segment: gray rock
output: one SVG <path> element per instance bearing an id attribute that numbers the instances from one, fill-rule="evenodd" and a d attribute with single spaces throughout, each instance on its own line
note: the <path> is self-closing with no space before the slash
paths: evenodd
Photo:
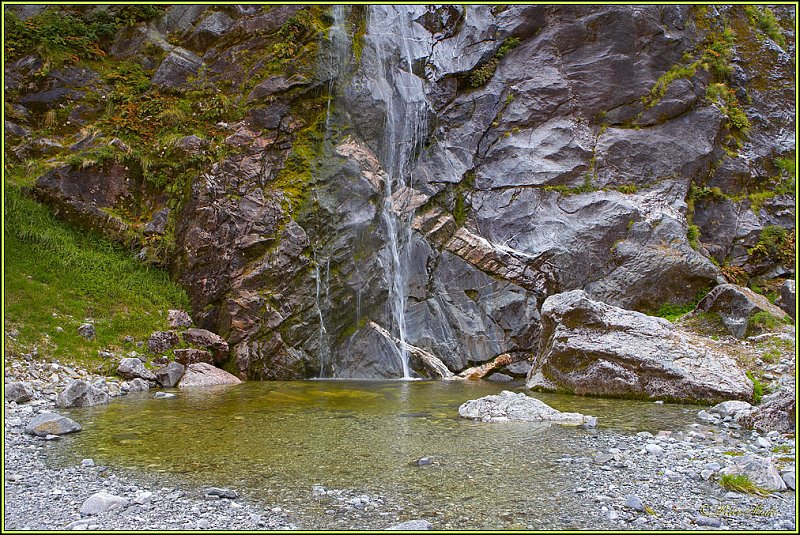
<path id="1" fill-rule="evenodd" d="M 638 496 L 633 494 L 626 495 L 626 501 L 625 505 L 629 508 L 635 511 L 640 512 L 644 512 L 645 510 L 644 505 L 642 501 Z"/>
<path id="2" fill-rule="evenodd" d="M 432 530 L 433 526 L 430 522 L 420 519 L 416 519 L 399 523 L 389 527 L 385 529 L 388 530 L 415 531 L 426 530 Z"/>
<path id="3" fill-rule="evenodd" d="M 511 382 L 515 379 L 510 376 L 503 373 L 494 373 L 487 378 L 488 381 L 495 382 L 504 383 Z"/>
<path id="4" fill-rule="evenodd" d="M 742 401 L 733 400 L 720 403 L 709 409 L 710 412 L 718 414 L 723 418 L 728 417 L 735 417 L 737 413 L 748 410 L 752 408 L 752 404 Z"/>
<path id="5" fill-rule="evenodd" d="M 83 459 L 81 462 L 80 466 L 83 468 L 87 468 L 94 467 L 95 465 L 93 459 Z"/>
<path id="6" fill-rule="evenodd" d="M 94 515 L 114 510 L 120 511 L 129 505 L 129 501 L 122 497 L 111 494 L 105 491 L 100 491 L 87 498 L 81 506 L 80 511 L 81 515 Z"/>
<path id="7" fill-rule="evenodd" d="M 769 491 L 781 491 L 786 489 L 786 485 L 777 469 L 770 458 L 761 457 L 753 455 L 746 455 L 742 457 L 737 458 L 734 465 L 723 468 L 720 473 L 724 475 L 744 475 L 753 483 L 759 487 Z"/>
<path id="8" fill-rule="evenodd" d="M 110 398 L 106 392 L 81 380 L 74 380 L 59 394 L 56 400 L 56 406 L 61 408 L 78 407 L 85 407 L 108 403 Z"/>
<path id="9" fill-rule="evenodd" d="M 148 391 L 150 387 L 149 386 L 148 382 L 143 379 L 137 377 L 133 379 L 129 382 L 129 392 L 137 392 Z"/>
<path id="10" fill-rule="evenodd" d="M 193 135 L 186 136 L 180 139 L 175 143 L 175 147 L 180 150 L 185 154 L 191 156 L 202 154 L 204 149 L 208 144 L 208 142 L 196 135 L 192 134 Z M 174 327 L 177 325 L 170 325 Z"/>
<path id="11" fill-rule="evenodd" d="M 648 452 L 646 453 L 652 454 L 656 456 L 660 456 L 663 455 L 663 448 L 656 444 L 646 444 L 644 449 Z"/>
<path id="12" fill-rule="evenodd" d="M 754 429 L 765 433 L 773 430 L 782 433 L 793 433 L 795 429 L 795 421 L 796 401 L 793 389 L 784 389 L 776 393 L 764 397 L 760 405 L 737 417 L 737 422 L 744 427 Z"/>
<path id="13" fill-rule="evenodd" d="M 155 399 L 170 399 L 178 397 L 176 395 L 172 393 L 162 392 L 156 392 L 153 397 Z"/>
<path id="14" fill-rule="evenodd" d="M 214 358 L 211 352 L 205 350 L 192 348 L 182 348 L 174 350 L 174 357 L 176 362 L 184 366 L 188 366 L 190 364 L 201 362 L 210 364 L 214 364 Z"/>
<path id="15" fill-rule="evenodd" d="M 165 352 L 171 349 L 179 343 L 178 337 L 176 331 L 157 331 L 152 333 L 148 341 L 148 348 L 151 352 L 156 354 Z"/>
<path id="16" fill-rule="evenodd" d="M 96 331 L 94 325 L 87 323 L 83 323 L 78 329 L 78 333 L 82 336 L 88 340 L 94 340 L 96 336 Z"/>
<path id="17" fill-rule="evenodd" d="M 549 297 L 542 306 L 542 328 L 536 360 L 526 383 L 528 387 L 549 390 L 566 390 L 577 394 L 638 396 L 653 399 L 667 399 L 687 401 L 717 401 L 734 398 L 751 399 L 753 386 L 734 358 L 724 355 L 718 349 L 709 350 L 697 336 L 679 330 L 668 321 L 591 300 L 585 292 L 577 290 Z"/>
<path id="18" fill-rule="evenodd" d="M 694 517 L 694 523 L 699 526 L 716 527 L 721 527 L 721 519 L 714 517 L 709 517 L 699 514 Z"/>
<path id="19" fill-rule="evenodd" d="M 486 422 L 503 421 L 552 422 L 577 425 L 586 423 L 589 417 L 576 413 L 564 413 L 554 409 L 537 399 L 522 393 L 516 394 L 509 391 L 504 391 L 497 395 L 491 395 L 475 400 L 468 401 L 461 405 L 458 411 L 460 417 Z"/>
<path id="20" fill-rule="evenodd" d="M 795 281 L 791 279 L 786 279 L 780 289 L 780 294 L 778 300 L 774 303 L 778 306 L 794 320 L 796 319 L 795 315 L 796 313 L 795 309 L 796 305 L 795 284 Z"/>
<path id="21" fill-rule="evenodd" d="M 176 386 L 185 372 L 185 367 L 181 364 L 177 362 L 171 362 L 159 369 L 155 372 L 156 380 L 160 385 L 167 388 Z"/>
<path id="22" fill-rule="evenodd" d="M 147 370 L 142 362 L 139 358 L 130 357 L 122 359 L 117 369 L 118 374 L 127 379 L 139 378 L 151 381 L 156 381 L 156 376 L 151 371 Z"/>
<path id="23" fill-rule="evenodd" d="M 207 487 L 209 488 L 204 488 L 203 492 L 205 496 L 216 496 L 220 498 L 235 499 L 239 497 L 239 493 L 234 490 L 229 489 L 225 488 L 211 487 Z"/>
<path id="24" fill-rule="evenodd" d="M 714 312 L 718 313 L 729 332 L 738 338 L 743 338 L 754 333 L 749 332 L 749 319 L 758 312 L 765 312 L 780 320 L 786 315 L 782 310 L 769 302 L 764 296 L 757 294 L 751 290 L 734 284 L 723 284 L 716 287 L 699 302 L 695 310 L 705 312 Z"/>
<path id="25" fill-rule="evenodd" d="M 229 373 L 223 370 L 206 363 L 195 363 L 188 366 L 178 385 L 179 388 L 198 387 L 220 385 L 237 384 L 241 383 L 241 380 Z"/>
<path id="26" fill-rule="evenodd" d="M 153 493 L 148 491 L 140 491 L 136 493 L 134 499 L 133 497 L 133 502 L 141 505 L 146 504 L 151 502 L 153 497 Z"/>
<path id="27" fill-rule="evenodd" d="M 32 400 L 35 394 L 31 385 L 26 382 L 12 382 L 4 385 L 4 396 L 7 401 L 12 401 L 18 403 L 23 403 Z"/>
<path id="28" fill-rule="evenodd" d="M 784 471 L 780 474 L 787 488 L 793 491 L 796 489 L 795 484 L 795 471 Z"/>
<path id="29" fill-rule="evenodd" d="M 187 41 L 189 46 L 193 49 L 199 51 L 204 51 L 223 35 L 234 23 L 232 18 L 222 11 L 218 11 L 210 14 L 197 25 Z"/>
<path id="30" fill-rule="evenodd" d="M 148 236 L 159 235 L 165 235 L 167 224 L 170 212 L 170 208 L 163 208 L 154 212 L 150 221 L 144 226 L 143 231 L 144 235 Z"/>
<path id="31" fill-rule="evenodd" d="M 46 412 L 39 414 L 32 418 L 25 429 L 26 433 L 42 437 L 49 435 L 61 435 L 79 431 L 83 428 L 76 422 L 59 414 Z"/>
<path id="32" fill-rule="evenodd" d="M 170 53 L 161 63 L 151 81 L 152 85 L 161 89 L 178 91 L 188 89 L 188 80 L 197 74 L 202 64 L 202 59 L 188 50 L 176 46 Z"/>
<path id="33" fill-rule="evenodd" d="M 180 310 L 170 309 L 168 311 L 168 315 L 167 319 L 170 326 L 174 328 L 183 327 L 190 327 L 192 324 L 192 320 L 188 313 L 184 311 Z"/>

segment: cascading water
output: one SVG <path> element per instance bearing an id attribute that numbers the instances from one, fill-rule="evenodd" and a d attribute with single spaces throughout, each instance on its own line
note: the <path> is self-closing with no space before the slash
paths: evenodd
<path id="1" fill-rule="evenodd" d="M 379 156 L 387 176 L 384 187 L 382 217 L 387 233 L 391 265 L 385 267 L 389 290 L 389 304 L 400 344 L 398 351 L 401 358 L 404 378 L 410 378 L 408 353 L 404 346 L 406 339 L 406 320 L 405 315 L 408 272 L 407 246 L 411 237 L 411 220 L 414 212 L 401 204 L 400 199 L 410 197 L 405 190 L 413 186 L 412 161 L 419 149 L 427 128 L 426 119 L 429 107 L 425 96 L 422 79 L 413 74 L 413 62 L 423 55 L 418 52 L 428 44 L 413 35 L 412 16 L 420 6 L 371 6 L 368 13 L 367 37 L 375 48 L 375 68 L 370 83 L 373 97 L 383 102 L 385 107 L 385 124 Z"/>
<path id="2" fill-rule="evenodd" d="M 323 282 L 321 261 L 317 257 L 316 251 L 313 252 L 316 287 L 315 299 L 319 320 L 319 333 L 318 337 L 319 353 L 319 365 L 320 363 L 319 378 L 325 377 L 325 365 L 330 362 L 331 356 L 330 344 L 324 319 L 323 308 L 329 309 L 329 287 L 330 259 L 325 260 L 325 277 Z"/>
<path id="3" fill-rule="evenodd" d="M 328 37 L 330 42 L 329 53 L 329 65 L 330 69 L 328 83 L 329 98 L 327 103 L 326 118 L 326 133 L 330 134 L 331 108 L 331 102 L 335 97 L 337 84 L 349 67 L 351 54 L 351 44 L 347 24 L 347 17 L 351 6 L 333 5 L 332 10 L 333 22 L 328 32 Z"/>

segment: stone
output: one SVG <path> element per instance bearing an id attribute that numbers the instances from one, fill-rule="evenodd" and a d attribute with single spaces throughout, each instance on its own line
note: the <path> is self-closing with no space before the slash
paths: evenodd
<path id="1" fill-rule="evenodd" d="M 731 334 L 738 338 L 744 338 L 750 334 L 753 334 L 749 324 L 750 319 L 757 313 L 768 313 L 780 321 L 786 314 L 779 308 L 771 303 L 763 296 L 754 292 L 750 289 L 733 284 L 722 284 L 712 289 L 697 305 L 694 310 L 704 312 L 716 312 L 721 318 L 725 326 Z"/>
<path id="2" fill-rule="evenodd" d="M 223 338 L 216 334 L 205 329 L 194 328 L 190 328 L 182 333 L 183 341 L 188 344 L 202 347 L 211 351 L 214 357 L 215 362 L 219 363 L 227 359 L 229 349 L 228 344 Z"/>
<path id="3" fill-rule="evenodd" d="M 182 348 L 180 349 L 175 349 L 173 353 L 176 362 L 184 366 L 195 363 L 201 362 L 210 364 L 214 363 L 213 355 L 209 351 L 200 349 L 190 348 Z"/>
<path id="4" fill-rule="evenodd" d="M 148 341 L 148 348 L 151 352 L 156 354 L 163 353 L 171 349 L 179 343 L 178 334 L 174 331 L 157 331 L 152 333 Z"/>
<path id="5" fill-rule="evenodd" d="M 137 392 L 148 391 L 150 387 L 147 381 L 141 378 L 136 378 L 132 379 L 129 383 L 129 392 Z"/>
<path id="6" fill-rule="evenodd" d="M 648 452 L 646 453 L 652 454 L 656 456 L 660 456 L 664 453 L 662 448 L 659 445 L 655 444 L 646 444 L 644 449 Z"/>
<path id="7" fill-rule="evenodd" d="M 156 380 L 162 387 L 170 388 L 176 386 L 183 375 L 185 371 L 185 366 L 177 362 L 171 362 L 159 369 L 155 372 Z"/>
<path id="8" fill-rule="evenodd" d="M 170 212 L 170 208 L 163 208 L 154 212 L 149 222 L 144 226 L 143 231 L 144 235 L 149 236 L 156 236 L 154 235 L 162 236 L 165 234 Z"/>
<path id="9" fill-rule="evenodd" d="M 788 489 L 795 491 L 795 471 L 781 471 L 781 476 Z"/>
<path id="10" fill-rule="evenodd" d="M 208 48 L 234 25 L 234 20 L 223 11 L 217 11 L 210 14 L 201 21 L 195 28 L 187 40 L 188 46 L 197 51 L 204 51 Z"/>
<path id="11" fill-rule="evenodd" d="M 475 400 L 468 401 L 461 405 L 458 410 L 460 417 L 486 422 L 505 421 L 550 422 L 579 425 L 587 422 L 590 417 L 577 413 L 564 413 L 554 409 L 537 399 L 522 393 L 515 394 L 509 391 L 503 391 L 498 395 L 491 395 Z"/>
<path id="12" fill-rule="evenodd" d="M 12 382 L 4 385 L 4 396 L 7 401 L 12 401 L 16 403 L 24 403 L 33 399 L 35 393 L 31 385 L 26 382 Z"/>
<path id="13" fill-rule="evenodd" d="M 176 395 L 172 393 L 162 392 L 156 392 L 153 397 L 155 399 L 172 399 L 177 397 Z"/>
<path id="14" fill-rule="evenodd" d="M 795 405 L 796 401 L 793 389 L 785 389 L 764 397 L 761 404 L 737 417 L 737 423 L 746 428 L 753 429 L 764 433 L 772 431 L 777 431 L 781 433 L 793 433 L 795 429 Z"/>
<path id="15" fill-rule="evenodd" d="M 155 87 L 167 90 L 182 91 L 189 88 L 188 80 L 197 74 L 203 62 L 200 57 L 188 50 L 176 46 L 161 63 L 153 77 L 150 83 Z"/>
<path id="16" fill-rule="evenodd" d="M 213 487 L 203 488 L 203 492 L 205 496 L 216 496 L 220 498 L 235 499 L 239 497 L 239 493 L 234 490 L 223 488 Z"/>
<path id="17" fill-rule="evenodd" d="M 110 399 L 107 393 L 101 389 L 89 384 L 82 380 L 74 380 L 59 394 L 56 400 L 56 406 L 61 408 L 78 407 L 86 407 L 108 403 Z"/>
<path id="18" fill-rule="evenodd" d="M 785 280 L 780 289 L 780 294 L 775 304 L 790 316 L 794 320 L 796 320 L 796 306 L 795 281 L 791 279 Z"/>
<path id="19" fill-rule="evenodd" d="M 633 494 L 626 495 L 626 501 L 625 506 L 638 512 L 644 512 L 645 508 L 642 500 L 638 496 Z"/>
<path id="20" fill-rule="evenodd" d="M 42 437 L 49 435 L 61 435 L 79 431 L 83 428 L 78 423 L 64 416 L 54 413 L 45 412 L 37 415 L 32 418 L 25 429 L 26 433 Z"/>
<path id="21" fill-rule="evenodd" d="M 156 381 L 156 376 L 151 371 L 147 370 L 142 362 L 139 358 L 131 357 L 122 359 L 117 369 L 118 374 L 127 379 L 140 378 L 149 381 Z"/>
<path id="22" fill-rule="evenodd" d="M 501 373 L 494 373 L 485 379 L 492 382 L 506 383 L 514 381 L 514 377 Z"/>
<path id="23" fill-rule="evenodd" d="M 761 457 L 749 454 L 735 459 L 735 464 L 726 467 L 721 470 L 719 474 L 728 475 L 744 475 L 755 485 L 768 491 L 781 491 L 786 489 L 786 485 L 777 469 L 770 458 Z"/>
<path id="24" fill-rule="evenodd" d="M 718 414 L 723 418 L 728 417 L 734 417 L 740 412 L 748 410 L 752 408 L 752 404 L 742 401 L 733 400 L 720 403 L 709 409 L 710 412 Z"/>
<path id="25" fill-rule="evenodd" d="M 433 530 L 433 525 L 429 522 L 422 519 L 411 520 L 402 522 L 391 526 L 385 529 L 388 530 L 412 531 L 429 530 Z"/>
<path id="26" fill-rule="evenodd" d="M 188 313 L 182 310 L 170 309 L 168 312 L 167 320 L 169 325 L 174 328 L 185 327 L 190 327 L 192 324 L 192 320 Z"/>
<path id="27" fill-rule="evenodd" d="M 87 468 L 94 467 L 95 465 L 93 459 L 83 459 L 81 462 L 80 466 L 83 468 Z"/>
<path id="28" fill-rule="evenodd" d="M 105 491 L 100 491 L 92 495 L 82 503 L 80 510 L 81 515 L 94 515 L 114 510 L 120 510 L 124 509 L 129 505 L 129 501 L 122 497 L 111 494 Z"/>
<path id="29" fill-rule="evenodd" d="M 730 399 L 752 399 L 753 385 L 734 359 L 716 348 L 712 351 L 695 335 L 679 330 L 667 320 L 624 309 L 593 300 L 582 289 L 550 296 L 544 303 L 541 310 L 542 326 L 536 359 L 526 382 L 527 388 L 566 391 L 581 395 L 633 396 L 664 400 L 717 402 Z"/>
<path id="30" fill-rule="evenodd" d="M 206 363 L 195 363 L 188 366 L 183 376 L 178 385 L 179 388 L 197 387 L 221 385 L 237 384 L 241 383 L 241 380 L 229 373 Z"/>
<path id="31" fill-rule="evenodd" d="M 87 323 L 83 323 L 78 329 L 78 333 L 82 336 L 88 340 L 94 340 L 96 336 L 96 331 L 94 325 Z"/>
<path id="32" fill-rule="evenodd" d="M 699 514 L 697 514 L 693 520 L 696 525 L 701 526 L 713 527 L 717 528 L 721 526 L 721 519 L 714 517 L 710 517 Z"/>
<path id="33" fill-rule="evenodd" d="M 140 491 L 136 493 L 134 499 L 133 497 L 133 502 L 141 505 L 146 504 L 151 502 L 153 497 L 153 493 L 148 491 Z"/>

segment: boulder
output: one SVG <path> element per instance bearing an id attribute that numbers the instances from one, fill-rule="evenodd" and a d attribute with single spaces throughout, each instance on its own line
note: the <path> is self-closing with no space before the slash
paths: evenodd
<path id="1" fill-rule="evenodd" d="M 25 382 L 14 382 L 12 383 L 5 384 L 4 389 L 4 396 L 7 401 L 12 401 L 18 403 L 23 403 L 31 400 L 34 396 L 34 391 L 31 385 Z"/>
<path id="2" fill-rule="evenodd" d="M 223 338 L 216 334 L 205 329 L 191 328 L 182 333 L 183 340 L 188 344 L 208 349 L 212 352 L 215 362 L 221 362 L 227 359 L 229 349 L 228 344 Z"/>
<path id="3" fill-rule="evenodd" d="M 192 324 L 192 319 L 187 312 L 180 310 L 172 309 L 168 311 L 168 322 L 170 326 L 174 328 L 179 327 L 190 327 Z"/>
<path id="4" fill-rule="evenodd" d="M 754 484 L 763 489 L 770 491 L 781 491 L 786 489 L 786 485 L 782 477 L 770 458 L 766 458 L 753 455 L 746 455 L 737 460 L 734 465 L 726 467 L 719 472 L 723 475 L 744 475 Z"/>
<path id="5" fill-rule="evenodd" d="M 752 404 L 742 401 L 732 400 L 720 403 L 709 409 L 709 412 L 719 414 L 722 418 L 729 417 L 735 417 L 738 413 L 752 409 Z"/>
<path id="6" fill-rule="evenodd" d="M 41 413 L 32 418 L 25 429 L 26 433 L 42 437 L 49 435 L 61 435 L 79 431 L 83 428 L 78 423 L 70 419 L 56 413 L 51 413 Z"/>
<path id="7" fill-rule="evenodd" d="M 508 391 L 503 391 L 498 395 L 491 395 L 475 400 L 468 401 L 461 405 L 458 410 L 460 417 L 486 422 L 507 421 L 552 422 L 577 425 L 588 423 L 591 417 L 576 413 L 563 413 L 549 406 L 543 402 L 524 393 L 515 393 Z"/>
<path id="8" fill-rule="evenodd" d="M 582 289 L 550 296 L 542 306 L 542 329 L 536 358 L 527 380 L 528 388 L 571 392 L 577 394 L 633 397 L 664 400 L 717 402 L 732 399 L 751 400 L 754 386 L 732 356 L 707 348 L 699 337 L 680 331 L 667 320 L 593 301 Z"/>
<path id="9" fill-rule="evenodd" d="M 776 393 L 764 397 L 760 405 L 746 412 L 737 418 L 737 422 L 744 427 L 754 429 L 762 432 L 777 431 L 781 433 L 793 433 L 795 429 L 795 419 L 796 403 L 794 391 L 789 389 L 784 389 Z"/>
<path id="10" fill-rule="evenodd" d="M 202 59 L 198 56 L 188 50 L 179 47 L 175 47 L 172 51 L 162 62 L 153 77 L 151 82 L 153 86 L 161 89 L 178 90 L 178 91 L 188 89 L 188 83 L 189 79 L 197 74 L 202 64 Z"/>
<path id="11" fill-rule="evenodd" d="M 242 383 L 239 379 L 233 375 L 223 370 L 206 363 L 195 363 L 188 366 L 177 387 L 181 388 L 234 384 Z"/>
<path id="12" fill-rule="evenodd" d="M 213 364 L 214 360 L 212 355 L 209 351 L 191 348 L 185 349 L 177 349 L 174 351 L 175 361 L 184 366 L 199 362 L 203 362 Z"/>
<path id="13" fill-rule="evenodd" d="M 188 44 L 193 50 L 204 51 L 208 48 L 226 32 L 234 23 L 232 18 L 222 11 L 218 11 L 210 14 L 201 21 L 195 28 L 188 40 Z"/>
<path id="14" fill-rule="evenodd" d="M 100 491 L 90 496 L 81 506 L 80 511 L 81 515 L 94 515 L 107 512 L 113 510 L 120 510 L 126 508 L 130 502 L 125 498 L 114 495 L 104 491 Z"/>
<path id="15" fill-rule="evenodd" d="M 795 287 L 796 285 L 794 280 L 786 279 L 780 289 L 780 294 L 775 303 L 778 306 L 790 316 L 794 320 L 796 320 L 796 313 L 795 308 L 796 304 Z"/>
<path id="16" fill-rule="evenodd" d="M 147 370 L 141 360 L 137 358 L 130 357 L 122 359 L 117 369 L 117 373 L 126 379 L 141 378 L 150 381 L 155 381 L 156 377 L 151 371 Z"/>
<path id="17" fill-rule="evenodd" d="M 748 334 L 748 322 L 756 313 L 766 312 L 778 319 L 784 318 L 785 314 L 781 309 L 771 303 L 763 296 L 758 294 L 747 288 L 732 284 L 721 284 L 710 291 L 698 304 L 695 311 L 718 313 L 729 332 L 737 338 L 745 338 Z"/>
<path id="18" fill-rule="evenodd" d="M 110 398 L 107 393 L 100 389 L 82 380 L 75 380 L 70 383 L 58 396 L 56 400 L 56 406 L 61 408 L 80 407 L 85 407 L 108 403 Z"/>
<path id="19" fill-rule="evenodd" d="M 148 349 L 153 353 L 162 353 L 171 349 L 179 343 L 178 337 L 176 331 L 157 331 L 152 333 L 148 341 Z"/>
<path id="20" fill-rule="evenodd" d="M 220 498 L 233 499 L 239 498 L 238 492 L 232 489 L 212 487 L 208 487 L 203 490 L 204 496 L 216 496 Z"/>
<path id="21" fill-rule="evenodd" d="M 184 373 L 185 369 L 184 365 L 177 362 L 171 362 L 155 372 L 156 379 L 159 384 L 164 387 L 173 387 L 177 384 Z"/>
<path id="22" fill-rule="evenodd" d="M 78 333 L 82 336 L 88 340 L 94 340 L 96 336 L 96 331 L 94 325 L 87 323 L 83 323 L 78 329 Z"/>
<path id="23" fill-rule="evenodd" d="M 163 208 L 153 213 L 150 221 L 145 226 L 143 230 L 144 235 L 148 236 L 157 235 L 164 235 L 166 231 L 166 228 L 170 212 L 170 208 Z"/>
<path id="24" fill-rule="evenodd" d="M 137 377 L 133 379 L 129 382 L 129 392 L 137 392 L 148 391 L 150 387 L 148 382 L 143 379 Z"/>

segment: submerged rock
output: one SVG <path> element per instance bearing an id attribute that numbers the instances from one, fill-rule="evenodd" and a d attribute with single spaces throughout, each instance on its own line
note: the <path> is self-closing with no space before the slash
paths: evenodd
<path id="1" fill-rule="evenodd" d="M 722 284 L 710 291 L 698 304 L 695 310 L 705 312 L 714 312 L 718 313 L 729 332 L 738 338 L 744 338 L 749 334 L 748 330 L 750 319 L 757 313 L 767 313 L 779 320 L 783 318 L 785 314 L 781 309 L 771 303 L 763 296 L 756 293 L 749 289 L 733 284 Z"/>
<path id="2" fill-rule="evenodd" d="M 577 425 L 587 423 L 591 417 L 576 413 L 564 413 L 552 408 L 543 402 L 524 393 L 515 393 L 508 391 L 503 391 L 498 395 L 491 395 L 475 400 L 468 401 L 461 405 L 458 411 L 460 417 L 478 420 L 485 422 L 508 421 L 553 422 Z"/>
<path id="3" fill-rule="evenodd" d="M 232 384 L 238 384 L 242 381 L 230 373 L 206 363 L 195 363 L 188 366 L 183 376 L 178 385 L 179 388 L 208 386 Z"/>
<path id="4" fill-rule="evenodd" d="M 79 431 L 83 428 L 77 422 L 56 413 L 41 413 L 33 418 L 29 423 L 25 429 L 26 433 L 42 437 L 49 435 L 61 435 Z"/>
<path id="5" fill-rule="evenodd" d="M 583 290 L 575 290 L 549 297 L 542 306 L 542 328 L 536 359 L 527 380 L 527 388 L 566 391 L 582 395 L 625 396 L 675 400 L 716 402 L 731 399 L 751 400 L 754 386 L 732 357 L 707 348 L 698 337 L 679 330 L 665 319 L 653 317 L 591 300 Z"/>

